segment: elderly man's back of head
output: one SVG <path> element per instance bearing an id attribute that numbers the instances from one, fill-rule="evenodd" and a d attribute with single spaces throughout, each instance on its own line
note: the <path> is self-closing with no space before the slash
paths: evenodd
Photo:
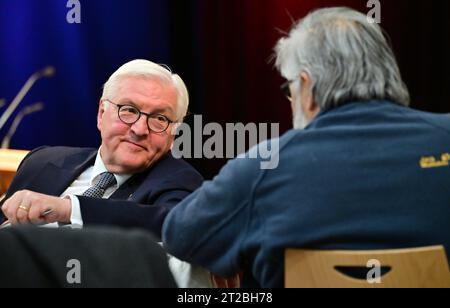
<path id="1" fill-rule="evenodd" d="M 392 50 L 386 37 L 378 24 L 368 22 L 367 16 L 359 12 L 346 8 L 328 8 L 315 11 L 299 22 L 291 31 L 288 37 L 281 39 L 276 47 L 277 57 L 276 64 L 284 78 L 291 80 L 297 79 L 301 72 L 308 73 L 313 82 L 312 92 L 314 100 L 323 110 L 339 106 L 349 101 L 364 101 L 378 99 L 386 99 L 407 106 L 410 100 L 408 90 L 403 82 Z"/>

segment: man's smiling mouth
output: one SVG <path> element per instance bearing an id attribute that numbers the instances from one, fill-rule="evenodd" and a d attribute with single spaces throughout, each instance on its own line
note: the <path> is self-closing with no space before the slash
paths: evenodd
<path id="1" fill-rule="evenodd" d="M 130 144 L 131 144 L 144 150 L 147 150 L 146 147 L 143 146 L 139 144 L 135 143 L 131 141 L 126 140 L 123 142 Z"/>

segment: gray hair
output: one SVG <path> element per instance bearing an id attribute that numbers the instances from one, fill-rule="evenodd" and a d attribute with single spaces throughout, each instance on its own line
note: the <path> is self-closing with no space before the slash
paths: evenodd
<path id="1" fill-rule="evenodd" d="M 102 99 L 111 99 L 115 94 L 118 88 L 121 79 L 125 77 L 133 77 L 156 78 L 173 85 L 177 93 L 177 121 L 181 122 L 187 113 L 189 104 L 189 96 L 187 88 L 185 84 L 179 75 L 173 74 L 167 66 L 154 63 L 150 61 L 137 59 L 129 62 L 121 66 L 118 70 L 113 73 L 104 85 L 103 90 Z"/>
<path id="2" fill-rule="evenodd" d="M 308 73 L 312 81 L 312 94 L 315 102 L 324 110 L 338 106 L 351 101 L 363 101 L 379 99 L 386 99 L 408 107 L 410 100 L 409 92 L 403 81 L 393 52 L 381 28 L 376 23 L 370 23 L 364 14 L 345 7 L 319 9 L 311 13 L 298 23 L 291 31 L 287 37 L 280 39 L 275 48 L 276 54 L 276 65 L 282 76 L 288 80 L 296 80 L 302 72 Z"/>

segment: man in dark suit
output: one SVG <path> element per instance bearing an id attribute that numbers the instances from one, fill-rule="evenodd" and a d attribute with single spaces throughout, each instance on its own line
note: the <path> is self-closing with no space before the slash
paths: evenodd
<path id="1" fill-rule="evenodd" d="M 176 123 L 181 122 L 186 114 L 188 106 L 188 92 L 181 78 L 161 66 L 146 60 L 134 60 L 122 66 L 107 81 L 100 101 L 97 122 L 102 139 L 100 150 L 94 149 L 55 147 L 44 147 L 31 152 L 22 162 L 5 198 L 0 205 L 5 217 L 0 217 L 2 221 L 6 219 L 13 225 L 32 224 L 69 224 L 81 227 L 88 225 L 108 225 L 145 228 L 160 237 L 162 223 L 169 210 L 202 184 L 202 177 L 188 163 L 173 158 L 170 151 L 174 138 L 173 130 Z"/>
<path id="2" fill-rule="evenodd" d="M 205 267 L 217 274 L 228 277 L 243 270 L 244 286 L 283 287 L 284 254 L 285 248 L 333 249 L 378 249 L 444 245 L 450 257 L 450 188 L 450 118 L 446 115 L 431 114 L 408 108 L 409 94 L 403 82 L 393 53 L 380 27 L 374 23 L 369 23 L 365 15 L 347 8 L 330 8 L 316 11 L 298 23 L 286 38 L 281 39 L 277 47 L 277 66 L 287 81 L 285 89 L 292 104 L 295 130 L 270 143 L 279 145 L 279 165 L 271 170 L 260 170 L 260 159 L 238 159 L 230 162 L 212 182 L 208 182 L 174 208 L 167 217 L 163 226 L 163 241 L 167 250 L 176 257 Z M 260 149 L 251 149 L 249 157 L 253 157 Z"/>

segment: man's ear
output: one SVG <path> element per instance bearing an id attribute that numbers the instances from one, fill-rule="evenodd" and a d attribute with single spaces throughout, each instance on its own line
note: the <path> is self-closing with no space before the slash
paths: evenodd
<path id="1" fill-rule="evenodd" d="M 102 127 L 103 121 L 103 116 L 105 112 L 105 107 L 103 102 L 100 98 L 99 105 L 97 119 L 97 128 L 98 128 L 100 132 Z"/>
<path id="2" fill-rule="evenodd" d="M 305 115 L 309 118 L 314 118 L 320 111 L 320 107 L 314 100 L 312 88 L 313 82 L 309 74 L 305 72 L 300 73 L 301 87 L 301 100 L 303 107 Z"/>

